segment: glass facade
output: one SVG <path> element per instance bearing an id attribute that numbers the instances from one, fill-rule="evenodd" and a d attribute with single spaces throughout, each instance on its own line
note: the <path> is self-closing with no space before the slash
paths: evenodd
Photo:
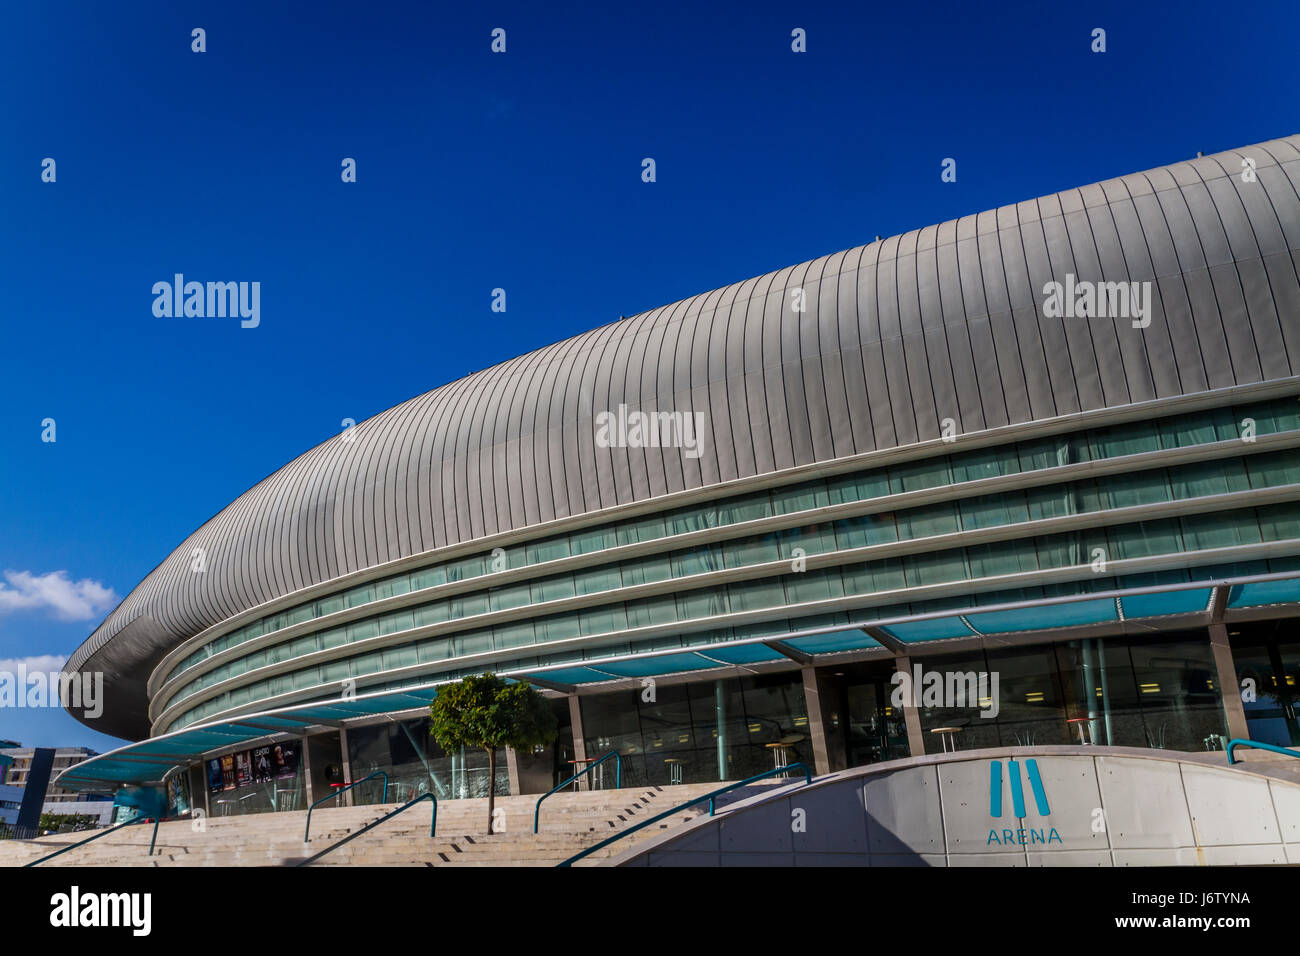
<path id="1" fill-rule="evenodd" d="M 1240 440 L 1243 421 L 1251 419 L 1257 436 L 1300 430 L 1300 403 L 1287 398 L 992 446 L 766 490 L 604 524 L 505 548 L 500 554 L 463 557 L 356 586 L 264 617 L 205 643 L 175 665 L 152 705 L 155 716 L 168 712 L 164 730 L 178 729 L 213 715 L 320 688 L 324 696 L 341 681 L 403 670 L 429 679 L 457 676 L 457 659 L 491 652 L 494 667 L 568 662 L 599 654 L 629 653 L 867 619 L 841 610 L 856 599 L 876 617 L 922 612 L 953 597 L 909 598 L 908 591 L 973 582 L 968 604 L 993 591 L 1008 601 L 1100 590 L 1090 562 L 1194 555 L 1207 550 L 1300 539 L 1300 502 L 1248 506 L 1228 497 L 1292 485 L 1300 474 L 1300 449 L 1258 449 Z M 1057 469 L 1148 453 L 1229 443 L 1197 452 L 1204 460 L 1171 463 L 1152 458 L 1110 475 L 1083 478 Z M 1004 577 L 1079 568 L 1080 580 L 1004 591 L 993 584 Z M 652 552 L 546 574 L 551 562 L 594 557 L 611 548 L 649 543 Z M 477 586 L 476 578 L 535 565 L 538 576 L 491 587 Z M 890 510 L 876 498 L 929 491 L 942 500 Z M 1018 486 L 980 495 L 962 487 L 974 480 L 1022 476 Z M 1256 560 L 1265 571 L 1290 570 L 1296 556 Z M 393 599 L 437 587 L 425 601 L 392 608 Z M 709 539 L 673 549 L 673 537 L 705 531 Z M 755 534 L 739 524 L 760 519 L 770 522 Z M 795 557 L 819 562 L 812 569 L 794 569 Z M 230 652 L 253 639 L 258 645 L 244 655 Z M 350 611 L 387 601 L 361 617 Z M 745 625 L 730 626 L 728 617 L 747 615 Z M 1134 521 L 1112 513 L 1135 508 Z M 290 627 L 284 639 L 262 640 Z"/>
<path id="2" fill-rule="evenodd" d="M 777 759 L 814 763 L 801 675 L 795 673 L 636 688 L 622 692 L 580 698 L 587 757 L 597 757 L 616 749 L 623 759 L 624 786 L 739 780 L 775 767 Z"/>
<path id="3" fill-rule="evenodd" d="M 373 773 L 383 770 L 388 776 L 388 803 L 405 802 L 430 791 L 440 800 L 488 796 L 489 764 L 487 752 L 473 747 L 450 753 L 442 749 L 429 733 L 429 718 L 420 718 L 350 728 L 347 735 L 352 781 L 361 780 Z M 353 804 L 379 804 L 383 793 L 383 779 L 375 779 L 353 790 Z M 505 751 L 496 753 L 496 795 L 507 795 L 511 792 Z"/>
<path id="4" fill-rule="evenodd" d="M 1093 638 L 1005 650 L 913 658 L 927 671 L 997 675 L 998 688 L 996 717 L 991 706 L 922 706 L 919 710 L 927 753 L 942 752 L 945 746 L 965 750 L 985 747 L 1080 743 L 1190 751 L 1220 749 L 1227 731 L 1208 632 L 1200 631 L 1146 636 Z"/>

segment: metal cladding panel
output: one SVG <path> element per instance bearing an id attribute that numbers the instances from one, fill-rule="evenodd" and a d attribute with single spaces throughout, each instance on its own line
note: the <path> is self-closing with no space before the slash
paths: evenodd
<path id="1" fill-rule="evenodd" d="M 112 675 L 98 729 L 134 738 L 148 733 L 142 687 L 152 663 L 182 640 L 233 615 L 311 585 L 460 542 L 689 489 L 937 438 L 946 417 L 968 431 L 1297 375 L 1300 346 L 1300 137 L 1293 136 L 1010 205 L 821 258 L 636 315 L 467 376 L 387 410 L 305 453 L 245 493 L 191 535 L 126 597 L 70 659 L 68 669 L 101 669 Z M 1042 287 L 1069 274 L 1081 281 L 1153 281 L 1149 328 L 1136 330 L 1128 320 L 1044 317 Z M 599 448 L 594 417 L 622 404 L 634 410 L 703 414 L 703 454 L 696 460 L 679 448 Z M 1256 160 L 1256 182 L 1242 181 L 1242 157 Z M 191 573 L 192 553 L 203 549 L 207 573 Z M 791 308 L 795 289 L 804 289 L 805 312 Z"/>

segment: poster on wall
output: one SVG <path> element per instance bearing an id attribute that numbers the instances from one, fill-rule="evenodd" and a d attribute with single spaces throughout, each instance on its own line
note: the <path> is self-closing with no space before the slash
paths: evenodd
<path id="1" fill-rule="evenodd" d="M 275 776 L 274 755 L 270 746 L 255 748 L 252 752 L 254 782 L 263 783 L 271 781 Z"/>
<path id="2" fill-rule="evenodd" d="M 166 786 L 168 816 L 176 816 L 188 813 L 190 808 L 188 776 L 182 772 L 167 779 Z"/>
<path id="3" fill-rule="evenodd" d="M 213 758 L 206 761 L 207 777 L 207 782 L 210 793 L 220 792 L 223 788 L 223 778 L 221 760 L 217 758 Z"/>
<path id="4" fill-rule="evenodd" d="M 233 790 L 236 786 L 234 759 L 234 755 L 227 755 L 220 758 L 222 775 L 223 787 L 224 790 Z"/>
<path id="5" fill-rule="evenodd" d="M 248 750 L 234 755 L 235 762 L 236 782 L 236 787 L 244 787 L 252 784 L 253 780 L 252 763 L 252 754 Z"/>
<path id="6" fill-rule="evenodd" d="M 274 745 L 271 749 L 274 774 L 277 779 L 293 778 L 297 776 L 299 760 L 299 741 L 288 741 Z"/>

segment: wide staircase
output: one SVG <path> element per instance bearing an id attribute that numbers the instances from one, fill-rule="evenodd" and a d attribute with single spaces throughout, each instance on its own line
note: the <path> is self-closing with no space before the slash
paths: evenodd
<path id="1" fill-rule="evenodd" d="M 312 866 L 380 865 L 386 866 L 553 866 L 574 854 L 648 818 L 720 787 L 716 782 L 665 787 L 652 786 L 611 790 L 555 793 L 542 803 L 539 833 L 532 833 L 537 795 L 496 797 L 498 832 L 488 833 L 487 799 L 447 800 L 438 804 L 436 836 L 429 837 L 432 804 L 426 800 L 313 861 Z M 391 804 L 334 809 L 320 807 L 312 813 L 310 843 L 303 843 L 306 811 L 207 819 L 200 830 L 190 821 L 161 822 L 153 855 L 149 855 L 152 824 L 131 825 L 49 860 L 40 866 L 282 866 L 299 864 L 401 805 Z M 0 843 L 0 866 L 20 866 L 91 835 L 84 832 Z M 707 812 L 706 802 L 651 825 L 584 859 L 579 865 L 591 865 Z"/>

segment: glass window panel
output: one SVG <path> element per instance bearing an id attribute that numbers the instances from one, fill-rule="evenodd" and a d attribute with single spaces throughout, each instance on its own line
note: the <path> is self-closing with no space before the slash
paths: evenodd
<path id="1" fill-rule="evenodd" d="M 352 623 L 347 626 L 348 643 L 353 643 L 378 636 L 378 622 L 373 618 Z"/>
<path id="2" fill-rule="evenodd" d="M 671 563 L 668 555 L 654 555 L 643 558 L 621 562 L 620 569 L 623 586 L 627 587 L 667 580 L 672 577 Z"/>
<path id="3" fill-rule="evenodd" d="M 340 611 L 344 609 L 344 600 L 342 595 L 332 595 L 322 598 L 316 602 L 316 610 L 317 616 L 322 616 Z"/>
<path id="4" fill-rule="evenodd" d="M 727 598 L 724 588 L 712 588 L 686 592 L 677 595 L 678 616 L 679 620 L 688 620 L 723 614 L 727 613 Z"/>
<path id="5" fill-rule="evenodd" d="M 384 634 L 389 634 L 404 630 L 408 630 L 414 627 L 414 613 L 410 608 L 383 615 L 380 619 L 380 631 Z"/>
<path id="6" fill-rule="evenodd" d="M 937 459 L 925 460 L 892 466 L 889 470 L 892 481 L 897 483 L 898 491 L 905 492 L 921 490 L 952 484 L 952 472 L 947 456 Z"/>
<path id="7" fill-rule="evenodd" d="M 929 506 L 897 512 L 895 516 L 897 522 L 900 539 L 920 538 L 953 533 L 959 530 L 956 508 L 953 502 L 945 502 Z"/>
<path id="8" fill-rule="evenodd" d="M 1210 548 L 1260 543 L 1260 531 L 1258 521 L 1253 513 L 1237 511 L 1182 517 L 1181 522 L 1184 546 L 1189 550 L 1201 550 Z"/>
<path id="9" fill-rule="evenodd" d="M 479 629 L 462 633 L 454 637 L 458 655 L 465 655 L 486 652 L 493 649 L 491 629 Z"/>
<path id="10" fill-rule="evenodd" d="M 1202 462 L 1171 469 L 1169 473 L 1174 497 L 1179 499 L 1249 490 L 1245 463 L 1240 459 L 1221 460 Z"/>
<path id="11" fill-rule="evenodd" d="M 451 619 L 458 619 L 488 612 L 489 608 L 488 593 L 480 591 L 453 597 L 447 600 Z"/>
<path id="12" fill-rule="evenodd" d="M 627 618 L 625 610 L 622 604 L 615 604 L 581 611 L 578 616 L 582 635 L 613 633 L 627 629 Z"/>
<path id="13" fill-rule="evenodd" d="M 778 534 L 774 532 L 768 534 L 749 537 L 723 543 L 726 567 L 730 568 L 743 567 L 781 559 L 781 554 Z"/>
<path id="14" fill-rule="evenodd" d="M 575 592 L 575 577 L 581 578 L 590 572 L 580 572 L 576 575 L 572 574 L 555 575 L 532 582 L 531 588 L 532 594 L 532 601 L 536 603 L 573 597 L 577 593 L 589 593 L 585 591 Z"/>
<path id="15" fill-rule="evenodd" d="M 1273 541 L 1300 538 L 1300 505 L 1294 503 L 1257 508 L 1257 513 L 1264 540 Z"/>
<path id="16" fill-rule="evenodd" d="M 576 531 L 570 534 L 570 548 L 574 555 L 586 554 L 615 547 L 617 543 L 617 538 L 614 528 L 609 525 Z"/>
<path id="17" fill-rule="evenodd" d="M 580 633 L 579 623 L 577 614 L 571 612 L 565 614 L 555 615 L 540 619 L 535 622 L 538 642 L 565 640 L 578 637 Z"/>
<path id="18" fill-rule="evenodd" d="M 793 548 L 802 548 L 806 554 L 821 554 L 835 551 L 837 546 L 833 526 L 829 521 L 818 524 L 780 531 L 780 549 L 782 558 L 794 557 Z"/>
<path id="19" fill-rule="evenodd" d="M 936 553 L 906 556 L 903 560 L 907 584 L 913 587 L 950 582 L 967 578 L 968 574 L 964 554 L 958 549 Z"/>
<path id="20" fill-rule="evenodd" d="M 445 566 L 438 566 L 424 569 L 411 573 L 412 590 L 418 590 L 441 585 L 447 582 L 446 570 Z"/>
<path id="21" fill-rule="evenodd" d="M 1300 482 L 1300 448 L 1282 452 L 1248 457 L 1245 461 L 1252 489 Z"/>
<path id="22" fill-rule="evenodd" d="M 971 576 L 977 578 L 1038 570 L 1037 552 L 1031 539 L 969 546 L 965 551 L 969 562 Z"/>
<path id="23" fill-rule="evenodd" d="M 737 498 L 718 504 L 718 518 L 720 524 L 731 524 L 769 517 L 774 513 L 769 494 L 765 492 Z"/>
<path id="24" fill-rule="evenodd" d="M 775 489 L 772 493 L 774 514 L 788 514 L 829 505 L 830 501 L 825 481 L 816 480 L 785 488 Z"/>
<path id="25" fill-rule="evenodd" d="M 841 476 L 827 481 L 829 503 L 838 504 L 868 500 L 873 498 L 891 494 L 888 472 L 883 469 L 863 474 Z"/>
<path id="26" fill-rule="evenodd" d="M 415 618 L 417 626 L 428 626 L 444 622 L 450 619 L 450 609 L 447 601 L 439 601 L 423 605 L 415 609 Z"/>
<path id="27" fill-rule="evenodd" d="M 615 564 L 576 572 L 573 576 L 577 593 L 585 595 L 617 589 L 622 586 L 622 579 L 620 567 Z"/>
<path id="28" fill-rule="evenodd" d="M 1110 475 L 1097 479 L 1097 485 L 1106 508 L 1129 507 L 1166 501 L 1170 500 L 1170 493 L 1166 476 L 1163 470 Z"/>
<path id="29" fill-rule="evenodd" d="M 1176 553 L 1183 550 L 1177 519 L 1162 519 L 1118 526 L 1108 530 L 1108 538 L 1111 546 L 1107 556 L 1117 559 Z"/>
<path id="30" fill-rule="evenodd" d="M 626 605 L 627 621 L 630 628 L 642 627 L 677 622 L 676 600 L 672 594 L 630 602 Z"/>
<path id="31" fill-rule="evenodd" d="M 1097 458 L 1107 458 L 1159 450 L 1161 446 L 1159 431 L 1154 422 L 1145 421 L 1115 426 L 1095 432 L 1094 443 Z"/>
<path id="32" fill-rule="evenodd" d="M 730 607 L 733 612 L 741 612 L 782 606 L 786 600 L 785 593 L 779 578 L 730 584 L 727 588 Z"/>
<path id="33" fill-rule="evenodd" d="M 898 540 L 897 526 L 893 512 L 860 516 L 838 520 L 834 524 L 838 549 L 842 550 L 894 542 Z"/>
<path id="34" fill-rule="evenodd" d="M 716 544 L 671 552 L 671 557 L 673 576 L 678 577 L 721 570 L 723 565 L 721 550 Z"/>
<path id="35" fill-rule="evenodd" d="M 783 577 L 786 601 L 792 604 L 831 599 L 843 596 L 843 582 L 838 568 L 790 574 Z"/>
<path id="36" fill-rule="evenodd" d="M 369 603 L 373 601 L 373 588 L 369 585 L 364 585 L 359 587 L 353 588 L 345 592 L 344 596 L 347 607 L 352 608 L 360 606 Z"/>
<path id="37" fill-rule="evenodd" d="M 665 536 L 665 527 L 663 515 L 650 515 L 643 517 L 630 519 L 620 522 L 616 530 L 618 544 L 623 545 L 659 539 Z"/>
<path id="38" fill-rule="evenodd" d="M 531 589 L 528 581 L 489 589 L 490 608 L 495 611 L 504 610 L 527 605 L 531 603 Z"/>
<path id="39" fill-rule="evenodd" d="M 535 628 L 532 620 L 510 622 L 494 627 L 494 643 L 497 649 L 509 648 L 535 643 Z"/>

